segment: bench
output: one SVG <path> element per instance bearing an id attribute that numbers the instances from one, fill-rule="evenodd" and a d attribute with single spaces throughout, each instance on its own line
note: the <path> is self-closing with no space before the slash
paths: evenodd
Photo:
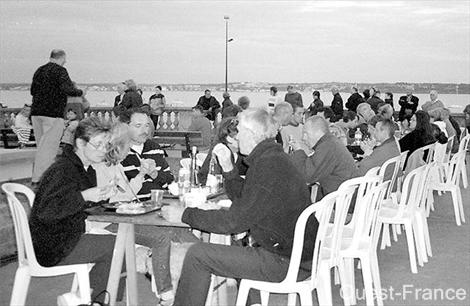
<path id="1" fill-rule="evenodd" d="M 200 131 L 161 131 L 157 130 L 154 134 L 154 139 L 164 148 L 168 148 L 170 147 L 180 151 L 181 149 L 182 157 L 189 157 L 191 152 L 191 146 L 202 146 L 202 135 Z"/>
<path id="2" fill-rule="evenodd" d="M 4 148 L 14 148 L 18 147 L 18 140 L 17 136 L 13 131 L 11 128 L 3 128 L 1 129 L 0 130 L 1 135 L 1 139 Z M 29 140 L 30 142 L 35 141 L 35 139 L 33 129 L 31 129 L 31 132 Z M 35 144 L 29 144 L 27 145 L 31 145 L 35 146 L 37 144 L 33 143 Z"/>

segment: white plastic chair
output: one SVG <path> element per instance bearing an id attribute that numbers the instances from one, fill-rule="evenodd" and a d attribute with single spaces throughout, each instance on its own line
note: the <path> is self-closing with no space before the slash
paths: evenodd
<path id="1" fill-rule="evenodd" d="M 381 285 L 378 261 L 377 256 L 377 246 L 378 236 L 377 221 L 378 213 L 386 192 L 389 187 L 390 181 L 386 182 L 374 187 L 366 193 L 362 200 L 361 204 L 355 212 L 358 220 L 353 235 L 350 239 L 342 239 L 343 244 L 339 253 L 340 258 L 344 260 L 345 272 L 341 286 L 343 292 L 346 306 L 351 302 L 351 304 L 356 304 L 355 291 L 354 261 L 355 257 L 360 260 L 366 297 L 366 305 L 374 305 L 374 288 L 376 293 L 377 305 L 383 305 L 381 294 Z"/>
<path id="2" fill-rule="evenodd" d="M 331 268 L 338 265 L 338 254 L 341 243 L 342 231 L 353 191 L 353 188 L 346 188 L 343 192 L 338 191 L 328 194 L 319 202 L 311 205 L 304 210 L 297 220 L 295 229 L 293 246 L 288 271 L 284 280 L 278 283 L 272 282 L 243 279 L 239 288 L 236 305 L 239 306 L 244 306 L 248 297 L 249 289 L 261 290 L 261 299 L 262 305 L 268 305 L 269 293 L 280 293 L 289 294 L 288 299 L 288 305 L 295 305 L 296 301 L 296 294 L 300 294 L 300 300 L 302 305 L 313 305 L 312 294 L 313 289 L 317 289 L 319 305 L 332 305 L 332 299 L 330 273 Z M 297 281 L 298 270 L 300 266 L 303 247 L 303 242 L 306 224 L 313 212 L 319 223 L 313 254 L 311 277 L 303 281 Z M 334 228 L 330 237 L 328 248 L 324 243 L 332 215 L 334 215 Z"/>
<path id="3" fill-rule="evenodd" d="M 204 162 L 207 157 L 208 154 L 206 153 L 197 153 L 196 156 L 196 162 L 198 167 L 202 167 L 202 166 Z"/>
<path id="4" fill-rule="evenodd" d="M 452 200 L 454 208 L 455 217 L 457 225 L 460 226 L 461 222 L 465 222 L 465 218 L 464 214 L 462 197 L 460 187 L 460 175 L 462 168 L 465 168 L 464 161 L 465 163 L 465 151 L 460 151 L 454 155 L 449 163 L 446 167 L 446 175 L 443 181 L 438 181 L 434 180 L 430 183 L 428 195 L 428 201 L 432 201 L 432 192 L 433 190 L 445 192 L 451 192 Z M 467 169 L 463 169 L 465 171 Z"/>
<path id="5" fill-rule="evenodd" d="M 464 163 L 461 165 L 460 172 L 462 179 L 463 187 L 466 189 L 468 186 L 468 180 L 467 176 L 465 162 L 466 164 L 466 154 L 469 146 L 470 140 L 470 134 L 469 134 L 462 138 L 462 139 L 460 143 L 458 152 L 462 152 L 463 158 Z"/>
<path id="6" fill-rule="evenodd" d="M 180 161 L 180 163 L 181 167 L 189 170 L 191 167 L 191 158 L 182 158 Z"/>
<path id="7" fill-rule="evenodd" d="M 417 273 L 416 258 L 418 258 L 418 263 L 422 266 L 425 259 L 425 237 L 422 233 L 425 229 L 419 226 L 416 216 L 416 212 L 424 197 L 424 186 L 426 176 L 429 170 L 428 164 L 412 170 L 405 178 L 400 200 L 396 207 L 387 207 L 383 206 L 379 212 L 378 223 L 381 227 L 391 224 L 404 225 L 407 238 L 408 248 L 410 260 L 410 264 L 412 273 Z M 415 242 L 418 254 L 416 257 L 415 247 Z"/>
<path id="8" fill-rule="evenodd" d="M 46 267 L 41 266 L 36 259 L 31 236 L 26 209 L 16 196 L 15 193 L 20 193 L 25 194 L 31 207 L 33 203 L 35 195 L 29 188 L 23 185 L 14 183 L 6 183 L 2 185 L 2 190 L 6 193 L 9 206 L 12 215 L 14 226 L 17 245 L 18 257 L 18 264 L 11 296 L 10 305 L 24 305 L 26 300 L 28 290 L 31 277 L 47 277 L 71 274 L 75 274 L 74 282 L 71 291 L 73 294 L 78 293 L 80 303 L 89 303 L 91 299 L 90 295 L 89 270 L 92 264 L 81 264 Z M 78 292 L 76 289 L 78 284 Z"/>

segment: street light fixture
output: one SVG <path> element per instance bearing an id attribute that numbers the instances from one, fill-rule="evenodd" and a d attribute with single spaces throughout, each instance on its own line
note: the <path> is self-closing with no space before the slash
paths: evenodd
<path id="1" fill-rule="evenodd" d="M 225 92 L 229 91 L 228 90 L 228 43 L 234 40 L 231 37 L 229 40 L 228 35 L 228 26 L 229 16 L 224 16 L 225 24 L 226 28 L 225 43 Z"/>

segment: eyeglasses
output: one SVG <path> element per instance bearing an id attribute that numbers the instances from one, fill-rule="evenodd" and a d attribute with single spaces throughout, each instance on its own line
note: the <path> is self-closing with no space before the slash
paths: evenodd
<path id="1" fill-rule="evenodd" d="M 106 142 L 98 143 L 100 144 L 95 144 L 91 142 L 88 142 L 88 144 L 89 144 L 96 150 L 106 150 L 107 148 L 107 144 Z"/>

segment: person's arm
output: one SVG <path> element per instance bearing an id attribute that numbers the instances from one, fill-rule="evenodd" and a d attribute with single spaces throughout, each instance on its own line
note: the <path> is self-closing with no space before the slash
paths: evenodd
<path id="1" fill-rule="evenodd" d="M 70 78 L 65 68 L 63 68 L 59 70 L 59 78 L 58 80 L 61 91 L 65 93 L 68 96 L 81 96 L 83 95 L 83 91 L 75 87 Z"/>
<path id="2" fill-rule="evenodd" d="M 294 151 L 293 156 L 293 162 L 297 169 L 301 172 L 308 183 L 314 183 L 318 181 L 326 173 L 330 173 L 337 163 L 337 161 L 334 161 L 334 155 L 332 151 L 319 147 L 312 156 L 308 157 L 303 150 Z"/>
<path id="3" fill-rule="evenodd" d="M 36 71 L 34 74 L 30 90 L 31 95 L 34 96 L 38 93 L 39 85 L 37 80 L 39 72 L 40 71 Z"/>

